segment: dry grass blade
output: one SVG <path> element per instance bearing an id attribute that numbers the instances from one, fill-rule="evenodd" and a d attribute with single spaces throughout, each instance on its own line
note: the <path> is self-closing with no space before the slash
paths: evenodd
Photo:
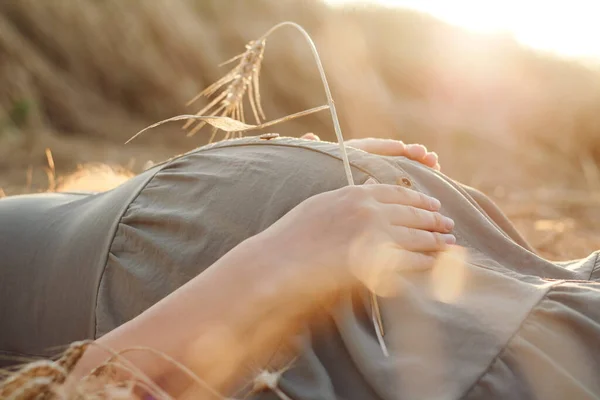
<path id="1" fill-rule="evenodd" d="M 54 190 L 56 186 L 56 175 L 55 166 L 51 150 L 48 148 L 45 149 L 45 153 L 47 160 L 48 166 L 45 170 L 48 180 L 48 191 L 54 191 Z"/>
<path id="2" fill-rule="evenodd" d="M 172 122 L 182 120 L 198 120 L 202 122 L 207 123 L 218 129 L 228 132 L 239 132 L 256 129 L 256 125 L 249 125 L 234 119 L 225 116 L 181 115 L 163 120 L 153 124 L 136 133 L 136 134 L 126 141 L 125 144 L 129 143 L 143 133 L 149 130 L 169 122 Z"/>
<path id="3" fill-rule="evenodd" d="M 292 114 L 258 125 L 254 129 L 261 129 L 275 125 L 284 122 L 297 118 L 309 115 L 324 110 L 329 109 L 329 105 L 320 106 L 305 110 Z"/>
<path id="4" fill-rule="evenodd" d="M 121 355 L 121 352 L 117 352 L 108 347 L 102 345 L 95 341 L 89 343 L 112 355 L 106 362 L 97 367 L 89 374 L 81 379 L 77 390 L 83 395 L 82 391 L 85 391 L 85 387 L 80 387 L 83 385 L 91 378 L 98 376 L 98 371 L 106 367 L 107 364 L 111 364 L 111 366 L 116 367 L 129 373 L 138 383 L 141 382 L 151 391 L 156 399 L 172 399 L 164 390 L 145 375 L 142 371 L 126 358 Z"/>
<path id="5" fill-rule="evenodd" d="M 114 394 L 110 392 L 116 388 L 124 389 L 128 388 L 132 389 L 137 388 L 143 390 L 154 399 L 159 400 L 172 400 L 172 397 L 160 389 L 157 385 L 150 381 L 145 381 L 137 379 L 123 380 L 114 379 L 114 376 L 105 376 L 99 372 L 106 368 L 111 368 L 111 372 L 115 375 L 119 370 L 135 378 L 139 371 L 124 365 L 116 361 L 111 360 L 101 365 L 101 367 L 94 370 L 93 374 L 90 374 L 77 389 L 80 395 L 87 399 L 97 397 L 101 399 L 115 399 Z M 99 386 L 100 389 L 93 392 L 90 391 L 90 388 L 95 388 Z M 132 396 L 122 397 L 129 399 L 135 398 Z"/>
<path id="6" fill-rule="evenodd" d="M 371 313 L 373 324 L 375 330 L 376 336 L 384 354 L 386 357 L 389 356 L 389 352 L 383 338 L 384 333 L 383 328 L 383 321 L 377 296 L 373 293 L 371 293 Z"/>
<path id="7" fill-rule="evenodd" d="M 199 120 L 225 132 L 231 133 L 248 131 L 262 129 L 276 124 L 324 110 L 330 107 L 326 105 L 322 105 L 311 109 L 306 110 L 258 125 L 247 124 L 238 120 L 223 116 L 183 115 L 172 117 L 158 122 L 149 126 L 138 132 L 124 143 L 127 144 L 143 133 L 158 126 L 171 122 L 188 119 L 189 120 Z"/>
<path id="8" fill-rule="evenodd" d="M 266 38 L 248 43 L 245 52 L 225 62 L 225 64 L 239 59 L 239 63 L 223 77 L 208 87 L 188 103 L 189 106 L 203 96 L 210 96 L 222 90 L 208 105 L 198 111 L 196 115 L 210 114 L 233 118 L 243 121 L 245 118 L 243 110 L 243 102 L 245 94 L 249 93 L 249 101 L 251 105 L 256 123 L 260 124 L 262 120 L 266 119 L 260 103 L 260 95 L 258 85 L 258 80 L 266 42 Z M 207 121 L 200 121 L 189 131 L 188 136 L 192 136 L 196 133 L 205 125 Z M 184 124 L 184 129 L 191 127 L 196 120 L 190 119 Z"/>
<path id="9" fill-rule="evenodd" d="M 117 355 L 122 356 L 123 354 L 135 351 L 144 351 L 149 352 L 161 358 L 176 367 L 182 372 L 190 378 L 200 387 L 205 389 L 215 397 L 221 399 L 225 397 L 212 388 L 204 381 L 200 378 L 190 369 L 173 358 L 164 353 L 148 347 L 132 347 L 121 351 Z"/>
<path id="10" fill-rule="evenodd" d="M 45 154 L 47 158 L 48 166 L 52 171 L 55 171 L 55 166 L 51 150 L 48 148 L 45 149 Z"/>

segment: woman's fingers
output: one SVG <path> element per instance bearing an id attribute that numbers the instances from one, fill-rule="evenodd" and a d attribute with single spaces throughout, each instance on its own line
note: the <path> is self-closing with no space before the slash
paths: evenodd
<path id="1" fill-rule="evenodd" d="M 450 245 L 456 243 L 456 239 L 454 235 L 428 231 L 402 226 L 394 226 L 390 228 L 394 242 L 403 249 L 410 251 L 423 252 L 434 252 L 444 250 Z"/>
<path id="2" fill-rule="evenodd" d="M 425 146 L 418 144 L 410 144 L 406 146 L 405 155 L 412 160 L 419 162 L 427 166 L 440 171 L 439 159 L 437 153 L 433 152 L 429 152 Z"/>
<path id="3" fill-rule="evenodd" d="M 435 211 L 439 210 L 441 206 L 439 200 L 416 191 L 400 186 L 394 185 L 378 184 L 376 185 L 363 185 L 362 187 L 369 191 L 377 201 L 386 204 L 397 204 L 410 206 Z"/>
<path id="4" fill-rule="evenodd" d="M 410 159 L 421 163 L 436 170 L 440 170 L 438 155 L 434 152 L 429 152 L 426 147 L 420 144 L 404 144 L 402 141 L 390 139 L 370 138 L 362 138 L 360 139 L 350 139 L 345 142 L 346 145 L 352 147 L 374 154 L 385 156 L 404 156 Z M 319 137 L 312 133 L 307 133 L 300 138 L 319 141 Z"/>
<path id="5" fill-rule="evenodd" d="M 450 233 L 454 227 L 454 221 L 451 219 L 438 213 L 411 206 L 386 204 L 381 206 L 385 217 L 391 224 L 399 226 L 404 226 L 408 228 L 413 228 L 443 233 Z"/>
<path id="6" fill-rule="evenodd" d="M 424 146 L 420 144 L 410 144 L 406 146 L 406 153 L 407 157 L 416 161 L 421 161 L 427 154 L 427 148 Z"/>
<path id="7" fill-rule="evenodd" d="M 320 137 L 313 133 L 305 133 L 301 138 L 301 139 L 317 141 L 320 141 Z"/>
<path id="8" fill-rule="evenodd" d="M 352 271 L 354 276 L 371 291 L 379 296 L 386 297 L 394 296 L 397 292 L 398 288 L 398 273 L 405 271 L 413 271 L 430 269 L 435 265 L 436 259 L 434 255 L 400 249 L 395 249 L 387 259 L 383 259 L 378 263 L 366 265 L 366 264 L 361 265 Z"/>
<path id="9" fill-rule="evenodd" d="M 345 142 L 348 146 L 357 148 L 370 153 L 385 156 L 403 156 L 406 152 L 406 145 L 401 141 L 389 139 L 367 138 L 361 139 L 351 139 Z"/>
<path id="10" fill-rule="evenodd" d="M 404 271 L 422 270 L 432 268 L 435 264 L 437 257 L 436 258 L 437 253 L 433 253 L 429 254 L 427 253 L 410 251 L 401 249 L 399 251 L 399 255 L 397 263 L 395 270 L 396 273 Z"/>
<path id="11" fill-rule="evenodd" d="M 434 152 L 428 152 L 425 156 L 421 161 L 421 162 L 427 166 L 431 167 L 431 168 L 439 170 L 438 155 Z"/>

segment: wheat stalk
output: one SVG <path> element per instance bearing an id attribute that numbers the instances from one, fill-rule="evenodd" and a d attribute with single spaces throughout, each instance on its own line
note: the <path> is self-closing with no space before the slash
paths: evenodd
<path id="1" fill-rule="evenodd" d="M 306 30 L 301 26 L 293 22 L 286 21 L 278 24 L 273 27 L 260 38 L 264 39 L 276 30 L 284 26 L 290 26 L 296 29 L 302 34 L 309 45 L 313 54 L 322 82 L 325 92 L 336 136 L 340 150 L 347 180 L 349 186 L 354 185 L 354 180 L 352 174 L 350 165 L 338 117 L 324 69 L 314 42 Z M 372 292 L 370 293 L 371 307 L 371 314 L 374 327 L 378 341 L 385 356 L 389 355 L 386 344 L 383 339 L 384 333 L 383 322 L 377 296 Z"/>
<path id="2" fill-rule="evenodd" d="M 232 132 L 236 132 L 241 136 L 240 132 L 252 129 L 273 125 L 290 119 L 295 116 L 288 116 L 266 124 L 261 124 L 261 117 L 265 120 L 260 103 L 260 99 L 258 79 L 263 58 L 267 39 L 272 33 L 281 28 L 287 26 L 294 28 L 302 34 L 311 49 L 325 92 L 327 100 L 327 107 L 330 111 L 335 133 L 338 143 L 348 185 L 355 185 L 337 113 L 325 72 L 314 41 L 303 27 L 293 22 L 285 21 L 274 26 L 256 40 L 247 44 L 245 52 L 225 62 L 229 63 L 239 59 L 240 61 L 230 72 L 207 88 L 189 102 L 191 104 L 204 95 L 209 96 L 223 89 L 208 105 L 203 108 L 194 116 L 177 116 L 152 125 L 134 135 L 126 144 L 145 131 L 166 122 L 184 119 L 189 119 L 183 127 L 188 127 L 193 123 L 193 119 L 201 121 L 187 135 L 192 136 L 207 123 L 213 125 L 213 132 L 210 139 L 212 141 L 218 129 L 226 130 L 225 140 L 229 138 Z M 377 296 L 371 291 L 371 316 L 378 341 L 384 354 L 388 356 L 387 348 L 383 339 L 384 333 L 382 318 Z M 248 90 L 251 107 L 258 125 L 252 125 L 246 124 L 243 110 L 243 97 Z M 323 109 L 318 107 L 295 115 L 299 116 Z M 199 115 L 207 112 L 220 115 Z"/>

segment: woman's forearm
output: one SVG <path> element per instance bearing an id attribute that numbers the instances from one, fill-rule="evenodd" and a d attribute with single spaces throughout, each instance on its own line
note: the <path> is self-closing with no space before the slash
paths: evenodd
<path id="1" fill-rule="evenodd" d="M 344 188 L 316 195 L 301 203 L 260 234 L 243 242 L 205 271 L 137 317 L 101 338 L 96 342 L 117 351 L 142 346 L 167 355 L 188 367 L 215 388 L 235 380 L 237 369 L 250 359 L 259 367 L 280 344 L 282 337 L 294 330 L 312 309 L 360 282 L 367 284 L 379 282 L 379 273 L 390 273 L 400 264 L 410 264 L 420 268 L 431 266 L 435 260 L 429 253 L 443 250 L 456 239 L 449 233 L 454 222 L 437 213 L 440 207 L 439 201 L 405 188 L 392 185 L 364 185 Z M 172 381 L 174 368 L 148 351 L 126 355 L 146 376 L 156 382 Z M 105 360 L 106 354 L 94 346 L 82 359 L 75 376 L 83 376 Z M 177 382 L 177 389 L 186 386 Z"/>
<path id="2" fill-rule="evenodd" d="M 165 354 L 184 364 L 197 375 L 217 387 L 224 383 L 248 357 L 258 358 L 278 342 L 274 339 L 292 329 L 303 309 L 297 296 L 292 296 L 290 291 L 282 290 L 293 277 L 284 265 L 278 265 L 270 260 L 258 239 L 251 239 L 242 243 L 205 271 L 137 317 L 97 340 L 98 344 L 116 351 L 138 346 L 148 347 Z M 151 380 L 160 381 L 174 370 L 173 366 L 150 353 L 137 351 L 125 356 Z M 109 355 L 97 347 L 91 347 L 78 366 L 76 376 L 84 375 L 103 362 Z M 286 292 L 291 295 L 286 299 Z"/>

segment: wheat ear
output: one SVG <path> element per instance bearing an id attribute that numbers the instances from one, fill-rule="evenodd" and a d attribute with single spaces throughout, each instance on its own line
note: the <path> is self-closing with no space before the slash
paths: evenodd
<path id="1" fill-rule="evenodd" d="M 227 64 L 239 59 L 239 63 L 224 76 L 204 90 L 186 104 L 190 105 L 203 96 L 211 96 L 223 89 L 210 103 L 197 112 L 196 115 L 208 114 L 229 117 L 245 123 L 245 117 L 243 107 L 243 99 L 247 92 L 249 100 L 256 123 L 260 125 L 261 121 L 266 119 L 262 109 L 259 88 L 259 75 L 266 43 L 266 37 L 249 42 L 244 53 L 234 57 L 222 64 Z M 189 131 L 188 136 L 194 135 L 205 125 L 205 121 L 199 121 L 194 128 Z M 183 129 L 190 127 L 195 122 L 189 119 Z M 214 127 L 211 142 L 217 132 Z M 225 139 L 229 138 L 231 133 L 227 132 Z"/>
<path id="2" fill-rule="evenodd" d="M 35 388 L 28 386 L 32 380 L 39 378 L 43 378 L 44 385 L 54 384 L 63 382 L 66 375 L 66 371 L 62 367 L 51 361 L 41 360 L 29 364 L 6 379 L 0 386 L 0 398 L 4 399 L 13 397 L 18 398 L 23 398 L 27 397 L 23 394 L 16 396 L 19 391 L 25 390 L 25 394 L 29 394 L 33 391 L 40 388 L 36 383 Z"/>

